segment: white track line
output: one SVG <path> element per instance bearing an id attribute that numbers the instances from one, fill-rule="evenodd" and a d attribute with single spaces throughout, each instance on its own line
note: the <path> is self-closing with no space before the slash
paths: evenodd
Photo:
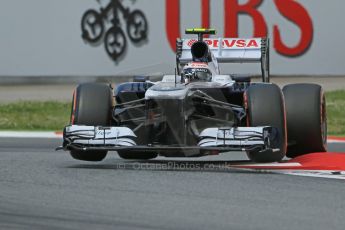
<path id="1" fill-rule="evenodd" d="M 246 164 L 237 165 L 240 167 L 269 167 L 273 168 L 278 167 L 276 168 L 285 167 L 298 167 L 303 166 L 300 163 L 296 162 L 289 162 L 287 163 L 266 163 L 260 164 L 261 163 Z"/>
<path id="2" fill-rule="evenodd" d="M 273 173 L 277 173 L 282 174 L 298 176 L 313 177 L 332 179 L 338 179 L 345 180 L 345 172 L 337 172 L 325 170 L 289 170 L 255 169 L 249 169 L 247 170 L 269 171 Z M 33 131 L 0 131 L 0 138 L 36 138 L 57 139 L 61 139 L 62 135 L 61 133 L 45 131 L 39 131 L 41 132 Z M 279 163 L 281 164 L 274 163 L 269 164 L 255 164 L 255 166 L 270 166 L 273 168 L 277 167 L 278 168 L 282 166 L 290 166 L 295 167 L 301 165 L 298 163 Z M 329 139 L 327 143 L 345 143 L 345 140 L 335 140 Z M 245 166 L 253 166 L 251 163 Z"/>
<path id="3" fill-rule="evenodd" d="M 329 139 L 328 138 L 327 143 L 345 143 L 345 140 L 339 140 Z"/>
<path id="4" fill-rule="evenodd" d="M 61 139 L 62 137 L 62 135 L 58 133 L 55 132 L 43 131 L 5 131 L 0 131 L 0 138 L 40 138 L 57 139 Z"/>
<path id="5" fill-rule="evenodd" d="M 298 176 L 311 177 L 323 178 L 332 179 L 338 179 L 345 180 L 345 172 L 343 171 L 339 171 L 321 170 L 274 170 L 273 173 L 276 173 L 290 175 Z"/>

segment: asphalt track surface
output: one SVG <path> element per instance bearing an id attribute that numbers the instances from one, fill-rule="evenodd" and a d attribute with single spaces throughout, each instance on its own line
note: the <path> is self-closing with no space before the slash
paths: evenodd
<path id="1" fill-rule="evenodd" d="M 246 159 L 241 153 L 212 157 L 189 159 L 172 159 L 160 158 L 150 161 L 125 161 L 118 158 L 116 153 L 109 154 L 103 162 L 97 163 L 82 162 L 74 160 L 65 152 L 55 152 L 54 148 L 62 143 L 57 139 L 18 139 L 0 138 L 0 229 L 209 229 L 314 229 L 345 229 L 345 185 L 343 180 L 303 177 L 270 173 L 257 173 L 225 167 L 228 161 Z M 330 151 L 345 152 L 345 144 L 331 144 Z"/>

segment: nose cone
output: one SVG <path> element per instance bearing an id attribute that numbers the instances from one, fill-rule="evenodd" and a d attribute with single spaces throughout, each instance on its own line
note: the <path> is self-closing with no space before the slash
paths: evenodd
<path id="1" fill-rule="evenodd" d="M 184 84 L 166 83 L 161 82 L 155 85 L 150 88 L 146 91 L 145 97 L 147 100 L 150 99 L 185 99 L 189 90 Z"/>

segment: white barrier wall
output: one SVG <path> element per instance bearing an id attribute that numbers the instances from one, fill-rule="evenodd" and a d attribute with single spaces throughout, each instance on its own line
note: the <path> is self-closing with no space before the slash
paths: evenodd
<path id="1" fill-rule="evenodd" d="M 263 36 L 267 33 L 271 39 L 271 74 L 345 75 L 345 44 L 344 40 L 345 34 L 342 23 L 345 1 L 337 0 L 224 0 L 101 0 L 100 3 L 95 0 L 0 0 L 0 26 L 1 30 L 0 43 L 0 76 L 65 75 L 108 75 L 140 73 L 146 74 L 164 72 L 173 72 L 175 57 L 171 46 L 177 35 L 182 33 L 185 27 L 209 26 L 218 30 L 218 36 L 228 35 L 233 36 L 237 34 L 241 37 Z M 126 30 L 126 22 L 121 11 L 117 11 L 120 20 L 117 28 L 122 27 L 127 44 L 124 53 L 115 59 L 106 53 L 104 41 L 106 34 L 114 24 L 110 21 L 89 17 L 89 24 L 104 25 L 104 32 L 100 40 L 94 43 L 82 38 L 81 20 L 85 12 L 91 8 L 99 12 L 101 5 L 104 7 L 111 3 L 115 5 L 119 2 L 130 9 L 129 15 L 140 21 L 140 13 L 133 14 L 134 10 L 140 10 L 148 22 L 147 39 L 141 39 L 145 34 L 136 35 L 139 41 L 131 41 Z M 251 65 L 245 67 L 231 66 L 223 66 L 223 72 L 259 72 L 259 67 Z M 108 12 L 108 18 L 112 19 L 113 11 Z M 114 36 L 108 35 L 110 44 Z M 117 33 L 120 39 L 119 48 L 123 37 Z"/>

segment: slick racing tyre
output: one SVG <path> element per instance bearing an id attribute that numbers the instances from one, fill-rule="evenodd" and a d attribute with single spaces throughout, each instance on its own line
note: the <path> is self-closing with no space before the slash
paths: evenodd
<path id="1" fill-rule="evenodd" d="M 286 153 L 287 140 L 286 135 L 286 118 L 284 106 L 284 100 L 283 95 L 281 89 L 277 85 L 273 84 L 252 84 L 248 89 L 244 96 L 245 98 L 245 105 L 247 112 L 247 124 L 249 127 L 262 126 L 270 126 L 276 128 L 277 133 L 274 133 L 274 137 L 276 141 L 274 142 L 276 146 L 271 147 L 275 149 L 279 149 L 279 151 L 265 150 L 260 151 L 260 150 L 247 151 L 248 158 L 255 162 L 275 162 L 279 161 L 283 159 Z"/>
<path id="2" fill-rule="evenodd" d="M 149 152 L 131 151 L 118 151 L 118 155 L 122 158 L 125 159 L 129 159 L 146 160 L 156 158 L 158 154 L 153 152 Z"/>
<path id="3" fill-rule="evenodd" d="M 292 84 L 284 87 L 283 90 L 286 106 L 287 119 L 288 137 L 288 143 L 287 156 L 291 158 L 314 152 L 325 152 L 327 149 L 327 118 L 325 97 L 321 86 L 314 84 Z"/>
<path id="4" fill-rule="evenodd" d="M 87 83 L 85 84 L 80 84 L 75 90 L 73 96 L 71 118 L 71 124 L 78 125 L 103 126 L 110 126 L 112 102 L 113 101 L 112 92 L 110 86 L 106 84 L 94 83 Z M 107 155 L 107 151 L 83 151 L 71 150 L 70 153 L 72 157 L 79 160 L 88 161 L 100 161 L 104 159 Z"/>

